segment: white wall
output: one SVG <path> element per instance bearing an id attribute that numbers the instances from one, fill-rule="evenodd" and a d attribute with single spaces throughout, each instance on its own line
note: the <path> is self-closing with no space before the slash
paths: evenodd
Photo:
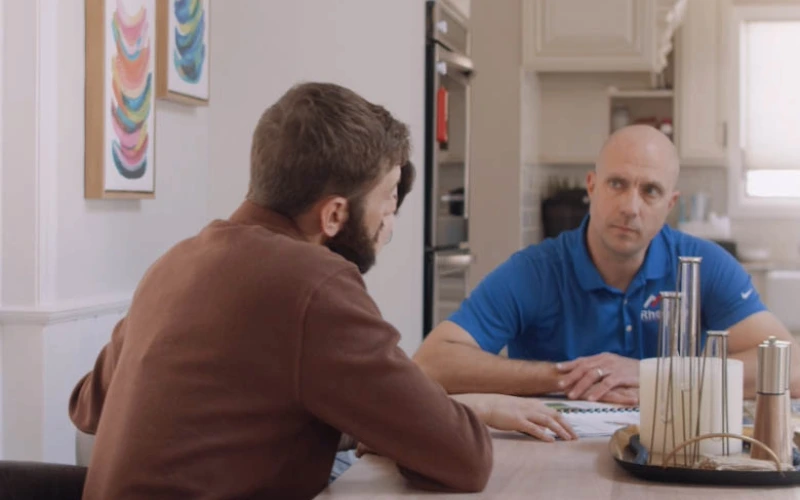
<path id="1" fill-rule="evenodd" d="M 43 3 L 57 7 L 58 23 L 54 27 L 59 37 L 47 41 L 57 45 L 57 73 L 53 74 L 57 83 L 57 138 L 54 142 L 57 153 L 57 221 L 50 229 L 54 232 L 55 256 L 53 267 L 55 274 L 55 301 L 131 292 L 145 270 L 160 254 L 177 241 L 194 233 L 207 221 L 209 109 L 185 106 L 166 101 L 156 101 L 155 150 L 156 196 L 154 200 L 133 201 L 85 200 L 83 196 L 83 131 L 84 45 L 84 2 L 80 0 L 50 0 Z"/>
<path id="2" fill-rule="evenodd" d="M 398 118 L 410 126 L 414 148 L 412 159 L 418 167 L 418 180 L 401 210 L 392 242 L 378 258 L 378 265 L 366 275 L 367 286 L 387 320 L 396 326 L 403 336 L 401 345 L 409 354 L 417 349 L 422 337 L 422 259 L 423 237 L 422 177 L 424 93 L 424 3 L 400 0 L 354 0 L 321 2 L 317 0 L 235 0 L 215 3 L 212 27 L 212 80 L 214 99 L 210 114 L 211 140 L 209 211 L 214 217 L 226 217 L 238 206 L 246 192 L 251 134 L 260 114 L 292 85 L 300 81 L 323 80 L 347 86 L 369 99 L 385 106 Z"/>
<path id="3" fill-rule="evenodd" d="M 3 14 L 2 87 L 2 177 L 2 248 L 0 252 L 2 299 L 0 306 L 0 395 L 0 458 L 43 460 L 69 463 L 74 460 L 74 430 L 67 416 L 67 401 L 72 387 L 91 366 L 147 266 L 169 246 L 194 232 L 207 221 L 209 110 L 157 101 L 155 127 L 156 199 L 139 201 L 84 200 L 83 196 L 84 114 L 84 0 L 0 0 Z"/>
<path id="4" fill-rule="evenodd" d="M 4 42 L 5 36 L 0 36 L 0 303 L 2 303 L 2 283 L 3 271 L 2 267 L 3 257 L 3 209 L 2 211 L 3 203 L 2 186 L 4 185 L 3 178 L 3 171 L 2 167 L 4 154 L 4 101 L 5 88 L 4 81 L 4 63 L 5 57 Z M 2 325 L 0 325 L 0 459 L 3 455 L 4 443 L 4 424 L 3 415 L 4 411 L 3 396 L 3 332 Z M 0 30 L 5 33 L 4 13 L 5 9 L 5 0 L 0 0 Z"/>
<path id="5" fill-rule="evenodd" d="M 2 304 L 29 304 L 35 295 L 33 275 L 35 255 L 32 250 L 35 239 L 35 232 L 31 230 L 36 212 L 34 183 L 36 152 L 36 31 L 36 11 L 34 2 L 16 2 L 4 0 L 3 53 L 3 123 L 2 202 L 0 213 L 2 217 Z"/>

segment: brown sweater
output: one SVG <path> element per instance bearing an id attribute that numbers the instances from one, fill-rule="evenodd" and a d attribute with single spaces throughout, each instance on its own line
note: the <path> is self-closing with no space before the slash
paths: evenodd
<path id="1" fill-rule="evenodd" d="M 100 353 L 93 370 L 77 384 L 70 401 L 70 417 L 77 427 L 96 436 L 83 499 L 232 498 L 311 498 L 326 486 L 342 431 L 397 462 L 405 476 L 417 487 L 467 491 L 482 490 L 492 467 L 492 446 L 487 430 L 471 410 L 449 398 L 441 387 L 432 381 L 398 348 L 399 333 L 382 319 L 355 266 L 323 246 L 304 242 L 292 222 L 246 201 L 228 221 L 213 221 L 196 236 L 177 244 L 148 270 L 135 292 L 128 315 L 115 327 L 111 340 Z"/>

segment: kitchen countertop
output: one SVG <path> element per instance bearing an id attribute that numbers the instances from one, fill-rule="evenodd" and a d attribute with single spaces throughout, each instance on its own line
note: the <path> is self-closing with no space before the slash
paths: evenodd
<path id="1" fill-rule="evenodd" d="M 742 261 L 740 263 L 747 272 L 758 272 L 781 271 L 785 270 L 788 271 L 800 271 L 800 261 Z"/>

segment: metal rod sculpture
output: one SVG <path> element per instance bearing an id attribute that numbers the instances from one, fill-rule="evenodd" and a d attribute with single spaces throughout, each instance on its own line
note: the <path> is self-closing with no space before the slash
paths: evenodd
<path id="1" fill-rule="evenodd" d="M 683 447 L 683 465 L 692 467 L 700 458 L 700 440 L 696 439 L 703 431 L 701 409 L 721 408 L 721 435 L 729 434 L 728 415 L 728 337 L 726 331 L 709 331 L 704 344 L 701 329 L 700 273 L 701 257 L 680 257 L 675 291 L 662 291 L 655 378 L 654 405 L 649 450 L 655 450 L 658 442 L 665 456 L 672 456 L 676 466 L 679 454 L 666 452 Z M 722 443 L 722 454 L 726 456 L 730 454 L 729 438 L 724 437 Z M 704 405 L 704 394 L 707 382 L 711 388 Z M 648 463 L 652 463 L 654 452 L 648 454 Z M 715 415 L 707 415 L 706 420 L 713 422 Z M 716 405 L 716 398 L 721 398 L 720 405 Z M 682 446 L 690 442 L 691 446 Z"/>

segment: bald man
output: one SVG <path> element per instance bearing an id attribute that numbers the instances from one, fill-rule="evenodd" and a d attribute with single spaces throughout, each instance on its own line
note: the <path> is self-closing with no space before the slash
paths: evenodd
<path id="1" fill-rule="evenodd" d="M 517 395 L 566 394 L 568 398 L 629 404 L 638 403 L 638 360 L 656 356 L 659 316 L 659 292 L 675 289 L 679 256 L 701 256 L 701 325 L 703 330 L 729 330 L 729 355 L 744 362 L 746 397 L 755 395 L 756 346 L 771 335 L 793 342 L 792 396 L 800 397 L 800 350 L 785 327 L 765 308 L 746 271 L 719 245 L 671 229 L 664 221 L 680 196 L 676 189 L 680 161 L 673 145 L 657 128 L 637 124 L 617 131 L 608 139 L 586 181 L 591 209 L 579 228 L 517 252 L 484 279 L 448 320 L 437 326 L 425 340 L 414 358 L 427 374 L 442 384 L 448 392 L 496 392 Z M 507 345 L 508 358 L 497 355 Z"/>

